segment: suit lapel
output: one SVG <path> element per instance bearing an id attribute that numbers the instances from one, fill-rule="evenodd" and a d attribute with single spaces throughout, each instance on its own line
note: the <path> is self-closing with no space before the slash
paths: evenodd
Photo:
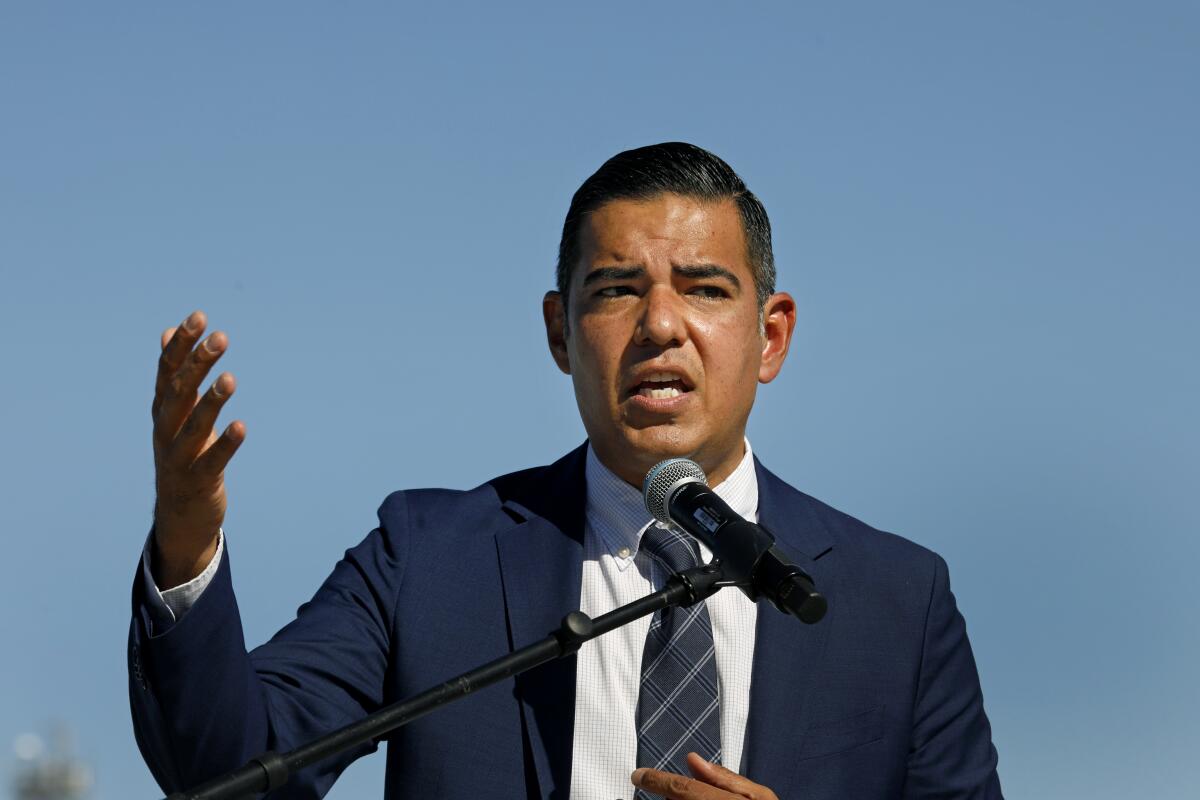
<path id="1" fill-rule="evenodd" d="M 565 614 L 579 607 L 582 569 L 585 495 L 584 450 L 582 446 L 546 469 L 521 473 L 494 484 L 514 525 L 496 535 L 511 646 L 515 649 L 539 641 L 557 628 Z M 570 786 L 575 697 L 576 659 L 571 657 L 549 663 L 516 678 L 516 690 L 541 797 L 566 800 Z"/>
<path id="2" fill-rule="evenodd" d="M 759 605 L 749 711 L 743 759 L 744 773 L 753 780 L 771 788 L 780 797 L 792 796 L 791 782 L 794 774 L 796 746 L 804 725 L 804 706 L 820 675 L 826 641 L 837 620 L 837 588 L 830 536 L 805 497 L 763 468 L 756 460 L 759 491 L 759 521 L 797 560 L 797 564 L 812 576 L 815 585 L 829 600 L 829 611 L 823 620 L 811 626 L 778 611 L 766 601 Z"/>
<path id="3" fill-rule="evenodd" d="M 797 741 L 803 729 L 805 704 L 818 679 L 826 641 L 837 618 L 837 589 L 830 536 L 805 497 L 756 463 L 760 521 L 797 560 L 829 600 L 830 609 L 824 621 L 808 626 L 764 603 L 759 608 L 749 711 L 742 771 L 752 779 L 773 789 L 779 797 L 790 797 Z M 511 646 L 515 649 L 540 640 L 557 628 L 565 614 L 579 606 L 581 584 L 586 487 L 584 474 L 585 444 L 545 469 L 527 471 L 492 483 L 514 523 L 496 535 Z M 517 678 L 516 689 L 540 795 L 551 800 L 566 800 L 570 788 L 575 700 L 576 658 L 556 660 Z"/>

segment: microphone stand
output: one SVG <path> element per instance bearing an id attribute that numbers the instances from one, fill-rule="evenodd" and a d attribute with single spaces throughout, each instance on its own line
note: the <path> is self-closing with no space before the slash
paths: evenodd
<path id="1" fill-rule="evenodd" d="M 268 750 L 241 767 L 184 792 L 171 794 L 166 800 L 242 800 L 280 788 L 296 771 L 343 751 L 378 738 L 470 693 L 554 660 L 574 655 L 583 643 L 661 609 L 673 606 L 689 606 L 702 601 L 723 587 L 743 585 L 727 579 L 719 561 L 671 575 L 663 589 L 593 619 L 579 611 L 572 611 L 565 616 L 560 627 L 544 639 L 460 675 L 438 686 L 383 708 L 358 721 L 283 754 Z"/>

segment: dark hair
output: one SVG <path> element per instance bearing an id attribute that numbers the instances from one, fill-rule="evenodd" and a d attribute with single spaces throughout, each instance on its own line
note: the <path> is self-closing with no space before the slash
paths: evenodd
<path id="1" fill-rule="evenodd" d="M 579 233 L 584 217 L 610 201 L 621 199 L 646 200 L 668 193 L 709 201 L 732 199 L 737 203 L 747 247 L 747 257 L 752 269 L 757 299 L 760 309 L 774 292 L 776 275 L 773 256 L 769 218 L 762 204 L 727 163 L 717 156 L 697 146 L 681 142 L 667 142 L 621 152 L 608 160 L 580 186 L 573 196 L 563 227 L 556 272 L 557 290 L 566 298 L 570 279 L 579 257 Z"/>

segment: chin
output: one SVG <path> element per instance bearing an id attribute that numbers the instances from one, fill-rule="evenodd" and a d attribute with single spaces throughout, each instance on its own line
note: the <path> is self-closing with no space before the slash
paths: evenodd
<path id="1" fill-rule="evenodd" d="M 699 445 L 695 438 L 677 429 L 659 425 L 657 428 L 644 429 L 633 432 L 633 435 L 626 437 L 626 442 L 631 454 L 636 454 L 639 459 L 646 462 L 648 467 L 666 458 L 690 457 L 695 453 Z"/>

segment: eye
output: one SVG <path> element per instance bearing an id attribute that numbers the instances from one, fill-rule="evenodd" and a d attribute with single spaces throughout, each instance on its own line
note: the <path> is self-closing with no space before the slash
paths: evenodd
<path id="1" fill-rule="evenodd" d="M 601 288 L 596 291 L 595 296 L 599 297 L 612 298 L 635 294 L 633 287 L 625 285 L 615 285 Z"/>
<path id="2" fill-rule="evenodd" d="M 720 299 L 729 297 L 729 293 L 722 287 L 715 285 L 702 285 L 691 288 L 688 293 L 705 299 Z"/>

